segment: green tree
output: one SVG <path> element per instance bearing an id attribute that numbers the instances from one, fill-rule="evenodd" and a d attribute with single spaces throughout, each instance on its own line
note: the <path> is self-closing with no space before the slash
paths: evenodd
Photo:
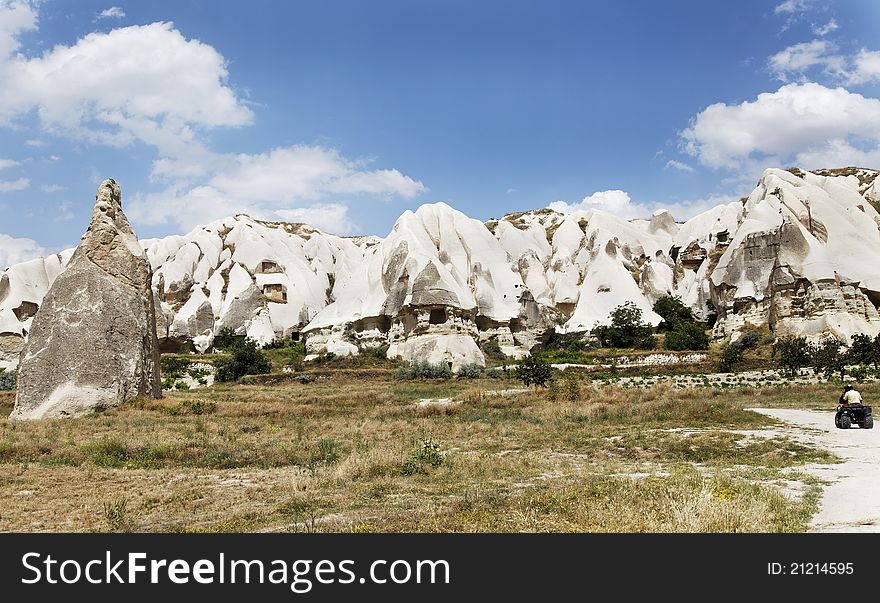
<path id="1" fill-rule="evenodd" d="M 675 323 L 671 331 L 666 334 L 664 345 L 666 349 L 678 351 L 683 350 L 706 350 L 709 346 L 709 336 L 703 324 L 691 321 L 680 321 Z"/>
<path id="2" fill-rule="evenodd" d="M 226 327 L 214 336 L 213 347 L 217 350 L 229 350 L 241 344 L 246 340 L 246 336 L 242 335 L 236 335 L 233 329 Z"/>
<path id="3" fill-rule="evenodd" d="M 810 353 L 810 364 L 815 374 L 822 373 L 826 379 L 831 379 L 835 374 L 839 374 L 842 380 L 845 375 L 846 356 L 841 351 L 841 342 L 837 339 L 833 337 L 829 337 L 818 344 L 809 347 Z"/>
<path id="4" fill-rule="evenodd" d="M 694 322 L 693 311 L 685 305 L 678 296 L 665 296 L 658 299 L 653 306 L 653 311 L 663 318 L 662 329 L 667 330 L 673 329 L 678 322 Z"/>
<path id="5" fill-rule="evenodd" d="M 810 347 L 805 338 L 798 336 L 786 336 L 778 339 L 773 345 L 772 358 L 776 359 L 779 367 L 786 373 L 792 375 L 798 372 L 801 368 L 809 366 L 811 361 Z"/>
<path id="6" fill-rule="evenodd" d="M 872 339 L 866 334 L 860 333 L 853 335 L 851 345 L 847 353 L 849 363 L 860 365 L 876 365 L 877 363 L 880 350 L 877 345 L 878 339 Z"/>
<path id="7" fill-rule="evenodd" d="M 241 343 L 234 346 L 230 357 L 221 358 L 214 362 L 217 381 L 233 381 L 249 374 L 264 374 L 270 372 L 270 364 L 264 353 L 260 350 L 255 341 L 250 339 L 244 339 Z"/>
<path id="8" fill-rule="evenodd" d="M 727 344 L 722 352 L 722 353 L 718 368 L 719 372 L 734 372 L 743 359 L 743 345 L 738 341 Z"/>
<path id="9" fill-rule="evenodd" d="M 656 343 L 653 336 L 653 328 L 642 320 L 642 310 L 632 302 L 627 302 L 617 307 L 610 313 L 611 325 L 600 325 L 593 329 L 593 335 L 597 337 L 602 345 L 618 348 L 654 349 Z"/>
<path id="10" fill-rule="evenodd" d="M 529 355 L 518 363 L 515 370 L 516 377 L 523 382 L 526 386 L 533 385 L 542 387 L 546 387 L 547 382 L 551 376 L 551 366 L 541 358 L 535 355 Z"/>

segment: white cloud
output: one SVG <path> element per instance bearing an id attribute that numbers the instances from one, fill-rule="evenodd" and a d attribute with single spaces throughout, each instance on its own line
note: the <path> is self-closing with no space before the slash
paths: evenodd
<path id="1" fill-rule="evenodd" d="M 806 169 L 813 169 L 848 166 L 875 167 L 880 166 L 880 146 L 865 150 L 857 148 L 845 140 L 836 139 L 797 154 L 793 163 Z"/>
<path id="2" fill-rule="evenodd" d="M 52 184 L 50 185 L 41 185 L 40 190 L 47 193 L 54 193 L 59 191 L 64 190 L 64 187 L 56 184 Z"/>
<path id="3" fill-rule="evenodd" d="M 57 212 L 55 218 L 56 222 L 70 221 L 74 217 L 73 208 L 73 204 L 70 200 L 65 200 L 57 205 Z"/>
<path id="4" fill-rule="evenodd" d="M 0 0 L 0 60 L 5 59 L 20 48 L 19 35 L 24 32 L 34 30 L 37 23 L 37 13 L 33 3 L 22 0 Z"/>
<path id="5" fill-rule="evenodd" d="M 805 72 L 814 67 L 822 67 L 824 73 L 830 76 L 838 78 L 845 76 L 846 70 L 846 58 L 834 52 L 838 49 L 835 44 L 827 40 L 818 39 L 810 42 L 799 43 L 788 47 L 770 57 L 769 62 L 769 68 L 780 81 L 803 79 Z"/>
<path id="6" fill-rule="evenodd" d="M 794 14 L 808 11 L 812 8 L 813 0 L 786 0 L 774 8 L 774 13 L 778 15 L 781 14 Z"/>
<path id="7" fill-rule="evenodd" d="M 39 139 L 29 139 L 25 141 L 25 145 L 30 147 L 37 148 L 44 146 L 45 146 L 45 142 Z"/>
<path id="8" fill-rule="evenodd" d="M 290 220 L 293 215 L 303 220 L 310 215 L 327 225 L 327 230 L 337 234 L 347 234 L 355 227 L 340 211 L 346 206 L 324 202 L 329 197 L 359 195 L 374 197 L 399 197 L 411 199 L 428 189 L 421 183 L 393 169 L 366 170 L 368 162 L 348 159 L 335 150 L 323 147 L 301 145 L 275 149 L 265 154 L 211 155 L 209 164 L 185 162 L 184 172 L 195 174 L 208 174 L 195 185 L 185 185 L 182 181 L 174 182 L 164 193 L 136 196 L 128 205 L 127 213 L 138 223 L 159 224 L 171 221 L 186 229 L 232 214 L 243 213 L 268 219 Z M 173 161 L 164 161 L 160 167 L 161 175 L 180 175 L 182 170 Z M 334 223 L 333 216 L 340 219 Z"/>
<path id="9" fill-rule="evenodd" d="M 827 35 L 839 29 L 839 25 L 833 17 L 829 22 L 824 25 L 820 26 L 814 24 L 811 28 L 815 35 L 823 36 Z"/>
<path id="10" fill-rule="evenodd" d="M 348 216 L 348 207 L 341 204 L 321 204 L 317 205 L 299 208 L 276 210 L 273 214 L 285 222 L 299 222 L 307 224 L 333 234 L 346 235 L 354 232 L 356 226 Z"/>
<path id="11" fill-rule="evenodd" d="M 34 240 L 26 238 L 16 238 L 0 233 L 0 270 L 17 263 L 45 256 L 47 253 L 47 249 L 39 245 Z"/>
<path id="12" fill-rule="evenodd" d="M 687 163 L 676 160 L 669 160 L 665 165 L 665 169 L 674 169 L 682 171 L 691 172 L 695 171 L 693 167 Z"/>
<path id="13" fill-rule="evenodd" d="M 252 114 L 227 83 L 228 74 L 225 60 L 214 48 L 197 40 L 188 40 L 168 22 L 126 27 L 103 33 L 90 33 L 71 46 L 60 45 L 35 58 L 6 54 L 0 56 L 0 77 L 5 82 L 0 94 L 0 125 L 13 123 L 15 119 L 35 112 L 43 128 L 51 133 L 119 146 L 139 140 L 156 147 L 162 155 L 176 156 L 188 154 L 193 146 L 199 146 L 197 131 L 221 126 L 242 126 L 251 122 Z"/>
<path id="14" fill-rule="evenodd" d="M 871 51 L 863 48 L 856 55 L 843 55 L 838 53 L 836 44 L 823 38 L 793 45 L 771 56 L 768 62 L 768 67 L 775 76 L 782 81 L 806 81 L 808 71 L 814 68 L 821 68 L 821 73 L 835 81 L 853 85 L 863 84 L 880 80 L 880 51 Z"/>
<path id="15" fill-rule="evenodd" d="M 97 19 L 105 19 L 112 18 L 116 19 L 125 17 L 126 15 L 123 9 L 116 6 L 114 6 L 104 10 L 96 16 Z"/>
<path id="16" fill-rule="evenodd" d="M 854 84 L 861 84 L 876 81 L 880 81 L 880 51 L 870 51 L 862 48 L 853 60 L 853 68 L 849 76 L 849 83 Z"/>
<path id="17" fill-rule="evenodd" d="M 549 204 L 548 208 L 561 213 L 573 213 L 595 209 L 601 210 L 623 218 L 634 218 L 643 216 L 645 210 L 643 206 L 633 203 L 628 193 L 620 189 L 596 192 L 577 203 L 567 203 L 563 201 L 556 201 Z"/>
<path id="18" fill-rule="evenodd" d="M 695 116 L 690 126 L 680 133 L 683 151 L 699 159 L 700 163 L 715 168 L 724 167 L 739 168 L 751 159 L 761 159 L 777 164 L 784 164 L 796 155 L 820 149 L 831 141 L 844 141 L 864 147 L 875 148 L 880 144 L 880 100 L 850 92 L 841 87 L 830 88 L 814 83 L 784 85 L 775 92 L 762 93 L 753 101 L 747 101 L 737 105 L 713 104 Z"/>
<path id="19" fill-rule="evenodd" d="M 0 181 L 0 193 L 10 192 L 23 190 L 29 187 L 30 183 L 29 179 L 24 177 L 13 181 Z"/>
<path id="20" fill-rule="evenodd" d="M 6 159 L 0 159 L 0 170 L 2 170 L 17 166 L 19 163 L 18 161 Z"/>
<path id="21" fill-rule="evenodd" d="M 162 193 L 132 195 L 127 211 L 134 220 L 143 224 L 175 223 L 186 228 L 241 211 L 269 219 L 287 215 L 313 216 L 338 232 L 354 228 L 338 198 L 356 196 L 413 198 L 426 190 L 425 185 L 394 169 L 370 169 L 368 161 L 347 159 L 334 149 L 318 146 L 291 146 L 254 154 L 218 154 L 208 147 L 205 134 L 213 128 L 246 126 L 254 115 L 229 84 L 226 60 L 212 46 L 186 38 L 170 23 L 125 27 L 86 35 L 70 46 L 60 45 L 35 57 L 16 53 L 20 33 L 36 27 L 35 4 L 14 0 L 15 18 L 5 15 L 0 25 L 0 127 L 35 117 L 43 131 L 97 144 L 123 146 L 139 140 L 158 151 L 149 177 L 166 188 Z M 0 0 L 0 7 L 10 13 L 10 0 Z M 36 137 L 25 144 L 43 145 Z"/>
<path id="22" fill-rule="evenodd" d="M 341 156 L 338 151 L 318 146 L 295 146 L 286 148 L 277 148 L 268 153 L 253 155 L 242 154 L 225 158 L 226 165 L 211 178 L 209 185 L 242 202 L 267 201 L 288 202 L 294 200 L 314 200 L 322 198 L 329 194 L 362 194 L 382 196 L 398 196 L 411 199 L 425 190 L 424 185 L 394 170 L 363 170 L 364 162 L 352 161 Z"/>
<path id="23" fill-rule="evenodd" d="M 568 214 L 587 211 L 591 209 L 599 209 L 625 219 L 641 218 L 646 219 L 659 210 L 668 210 L 676 220 L 681 221 L 686 220 L 717 206 L 737 201 L 739 197 L 732 195 L 713 195 L 705 198 L 672 202 L 633 202 L 626 192 L 618 190 L 611 191 L 597 192 L 578 203 L 571 204 L 561 201 L 550 203 L 547 207 L 561 213 Z"/>

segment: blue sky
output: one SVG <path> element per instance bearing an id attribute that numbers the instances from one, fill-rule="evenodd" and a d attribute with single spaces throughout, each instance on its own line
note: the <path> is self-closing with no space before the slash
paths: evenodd
<path id="1" fill-rule="evenodd" d="M 88 221 L 98 180 L 112 176 L 122 185 L 125 208 L 141 238 L 186 232 L 194 225 L 242 211 L 265 218 L 309 222 L 333 233 L 385 235 L 402 210 L 441 200 L 480 220 L 562 201 L 554 207 L 595 206 L 632 218 L 666 206 L 680 219 L 748 192 L 765 166 L 880 165 L 880 4 L 874 1 L 658 2 L 335 0 L 277 2 L 0 0 L 0 266 L 75 244 Z"/>

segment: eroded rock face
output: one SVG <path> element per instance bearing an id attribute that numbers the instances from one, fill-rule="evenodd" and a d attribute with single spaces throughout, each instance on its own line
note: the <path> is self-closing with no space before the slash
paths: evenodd
<path id="1" fill-rule="evenodd" d="M 33 320 L 20 360 L 17 398 L 10 419 L 29 419 L 74 417 L 121 404 L 138 396 L 161 397 L 155 306 L 151 287 L 152 273 L 149 263 L 122 210 L 119 186 L 112 180 L 105 180 L 99 187 L 90 224 L 68 265 L 53 282 Z"/>
<path id="2" fill-rule="evenodd" d="M 880 316 L 873 301 L 880 297 L 880 230 L 880 216 L 870 202 L 869 195 L 878 172 L 849 168 L 795 174 L 784 170 L 767 170 L 753 193 L 744 201 L 742 219 L 710 278 L 712 300 L 719 311 L 714 333 L 717 337 L 736 336 L 747 327 L 767 325 L 776 335 L 801 335 L 814 340 L 832 336 L 848 344 L 855 333 L 875 335 L 880 331 Z"/>
<path id="3" fill-rule="evenodd" d="M 767 169 L 750 197 L 715 207 L 679 224 L 664 210 L 646 219 L 627 220 L 593 208 L 563 214 L 548 208 L 516 213 L 483 224 L 440 202 L 402 214 L 387 237 L 338 238 L 301 224 L 264 222 L 241 215 L 219 220 L 184 235 L 142 242 L 152 266 L 158 331 L 163 351 L 205 351 L 224 327 L 264 344 L 278 337 L 305 339 L 308 353 L 356 354 L 368 348 L 388 348 L 389 357 L 422 361 L 424 355 L 457 365 L 481 359 L 465 338 L 471 338 L 477 348 L 492 341 L 508 356 L 524 355 L 554 332 L 583 333 L 608 320 L 610 311 L 624 302 L 635 302 L 649 323 L 660 322 L 651 306 L 663 295 L 679 296 L 701 319 L 717 314 L 715 337 L 737 337 L 744 329 L 765 325 L 779 334 L 802 334 L 817 338 L 832 334 L 847 342 L 857 331 L 874 335 L 880 330 L 876 309 L 880 302 L 880 186 L 876 171 L 857 168 L 811 171 Z M 31 330 L 32 312 L 72 253 L 12 266 L 0 281 L 0 367 Z"/>

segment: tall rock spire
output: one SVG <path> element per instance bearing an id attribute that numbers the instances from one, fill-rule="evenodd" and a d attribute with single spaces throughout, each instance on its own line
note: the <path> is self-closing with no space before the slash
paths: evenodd
<path id="1" fill-rule="evenodd" d="M 90 224 L 69 264 L 53 283 L 33 321 L 27 343 L 21 353 L 16 403 L 10 419 L 32 419 L 77 416 L 118 405 L 139 396 L 161 397 L 155 310 L 151 288 L 152 272 L 149 262 L 122 210 L 120 188 L 113 179 L 100 183 Z"/>

